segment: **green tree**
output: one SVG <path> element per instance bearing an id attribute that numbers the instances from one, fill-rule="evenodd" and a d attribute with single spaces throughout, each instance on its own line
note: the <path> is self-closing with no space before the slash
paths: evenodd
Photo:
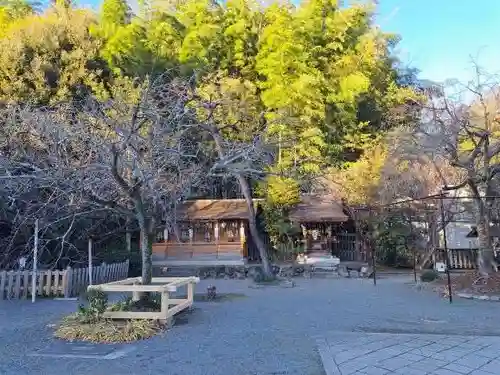
<path id="1" fill-rule="evenodd" d="M 107 85 L 110 75 L 105 63 L 99 57 L 99 44 L 87 31 L 94 21 L 94 16 L 90 11 L 78 9 L 64 8 L 56 5 L 40 15 L 29 14 L 12 22 L 0 37 L 0 100 L 7 102 L 29 102 L 33 104 L 45 105 L 74 98 L 81 98 L 92 92 L 101 96 L 107 96 Z"/>

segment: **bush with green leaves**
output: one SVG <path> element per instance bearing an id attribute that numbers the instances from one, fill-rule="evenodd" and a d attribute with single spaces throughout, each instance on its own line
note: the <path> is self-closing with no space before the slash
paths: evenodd
<path id="1" fill-rule="evenodd" d="M 102 319 L 102 317 L 108 306 L 108 298 L 106 293 L 99 289 L 91 289 L 87 291 L 85 298 L 86 298 L 86 305 L 80 304 L 78 308 L 77 315 L 82 323 L 94 323 Z"/>
<path id="2" fill-rule="evenodd" d="M 416 235 L 416 231 L 411 227 L 411 223 L 403 215 L 397 214 L 386 215 L 380 216 L 375 224 L 375 237 L 377 252 L 377 261 L 382 264 L 387 266 L 404 267 L 411 267 L 413 264 L 413 253 L 411 249 L 414 244 Z"/>
<path id="3" fill-rule="evenodd" d="M 438 272 L 435 270 L 431 269 L 429 270 L 425 270 L 421 273 L 420 278 L 421 281 L 424 282 L 431 282 L 435 280 L 440 278 L 440 276 Z"/>

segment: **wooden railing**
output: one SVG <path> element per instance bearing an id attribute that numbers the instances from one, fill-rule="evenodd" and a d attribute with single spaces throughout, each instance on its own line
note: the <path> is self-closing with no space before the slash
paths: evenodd
<path id="1" fill-rule="evenodd" d="M 451 269 L 476 269 L 477 263 L 477 249 L 448 249 L 448 256 L 449 264 Z M 441 262 L 446 263 L 445 252 L 443 249 L 440 249 L 435 252 L 435 262 Z"/>
<path id="2" fill-rule="evenodd" d="M 188 242 L 184 243 L 168 242 L 153 243 L 153 254 L 163 256 L 166 258 L 170 257 L 191 258 L 200 255 L 212 255 L 216 258 L 223 255 L 231 254 L 245 256 L 246 245 L 239 242 Z"/>
<path id="3" fill-rule="evenodd" d="M 35 289 L 36 296 L 53 297 L 63 297 L 67 298 L 77 296 L 82 291 L 86 289 L 89 284 L 89 273 L 88 268 L 73 268 L 69 267 L 64 270 L 47 270 L 36 272 Z M 19 270 L 17 271 L 0 271 L 0 300 L 7 299 L 26 299 L 32 296 L 32 286 L 33 272 L 28 270 Z M 92 279 L 94 284 L 102 283 L 120 280 L 127 278 L 129 266 L 129 260 L 121 263 L 107 264 L 104 263 L 99 266 L 92 267 Z"/>

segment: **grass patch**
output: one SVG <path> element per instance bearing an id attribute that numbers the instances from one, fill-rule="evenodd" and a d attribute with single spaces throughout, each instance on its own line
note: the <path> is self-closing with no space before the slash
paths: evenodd
<path id="1" fill-rule="evenodd" d="M 58 326 L 54 334 L 55 337 L 70 341 L 84 341 L 98 343 L 124 343 L 136 341 L 152 337 L 165 328 L 162 324 L 157 321 L 136 319 L 132 320 L 116 320 L 102 319 L 98 321 L 90 323 L 82 321 L 77 313 L 64 318 Z"/>

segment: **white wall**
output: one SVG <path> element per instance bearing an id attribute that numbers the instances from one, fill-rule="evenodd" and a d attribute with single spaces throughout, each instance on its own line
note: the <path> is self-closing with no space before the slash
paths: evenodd
<path id="1" fill-rule="evenodd" d="M 465 249 L 476 248 L 478 247 L 477 238 L 467 238 L 466 236 L 471 230 L 474 225 L 473 223 L 461 222 L 450 222 L 446 227 L 447 248 L 452 249 Z M 444 247 L 443 235 L 443 231 L 439 232 L 440 240 L 440 247 Z"/>

